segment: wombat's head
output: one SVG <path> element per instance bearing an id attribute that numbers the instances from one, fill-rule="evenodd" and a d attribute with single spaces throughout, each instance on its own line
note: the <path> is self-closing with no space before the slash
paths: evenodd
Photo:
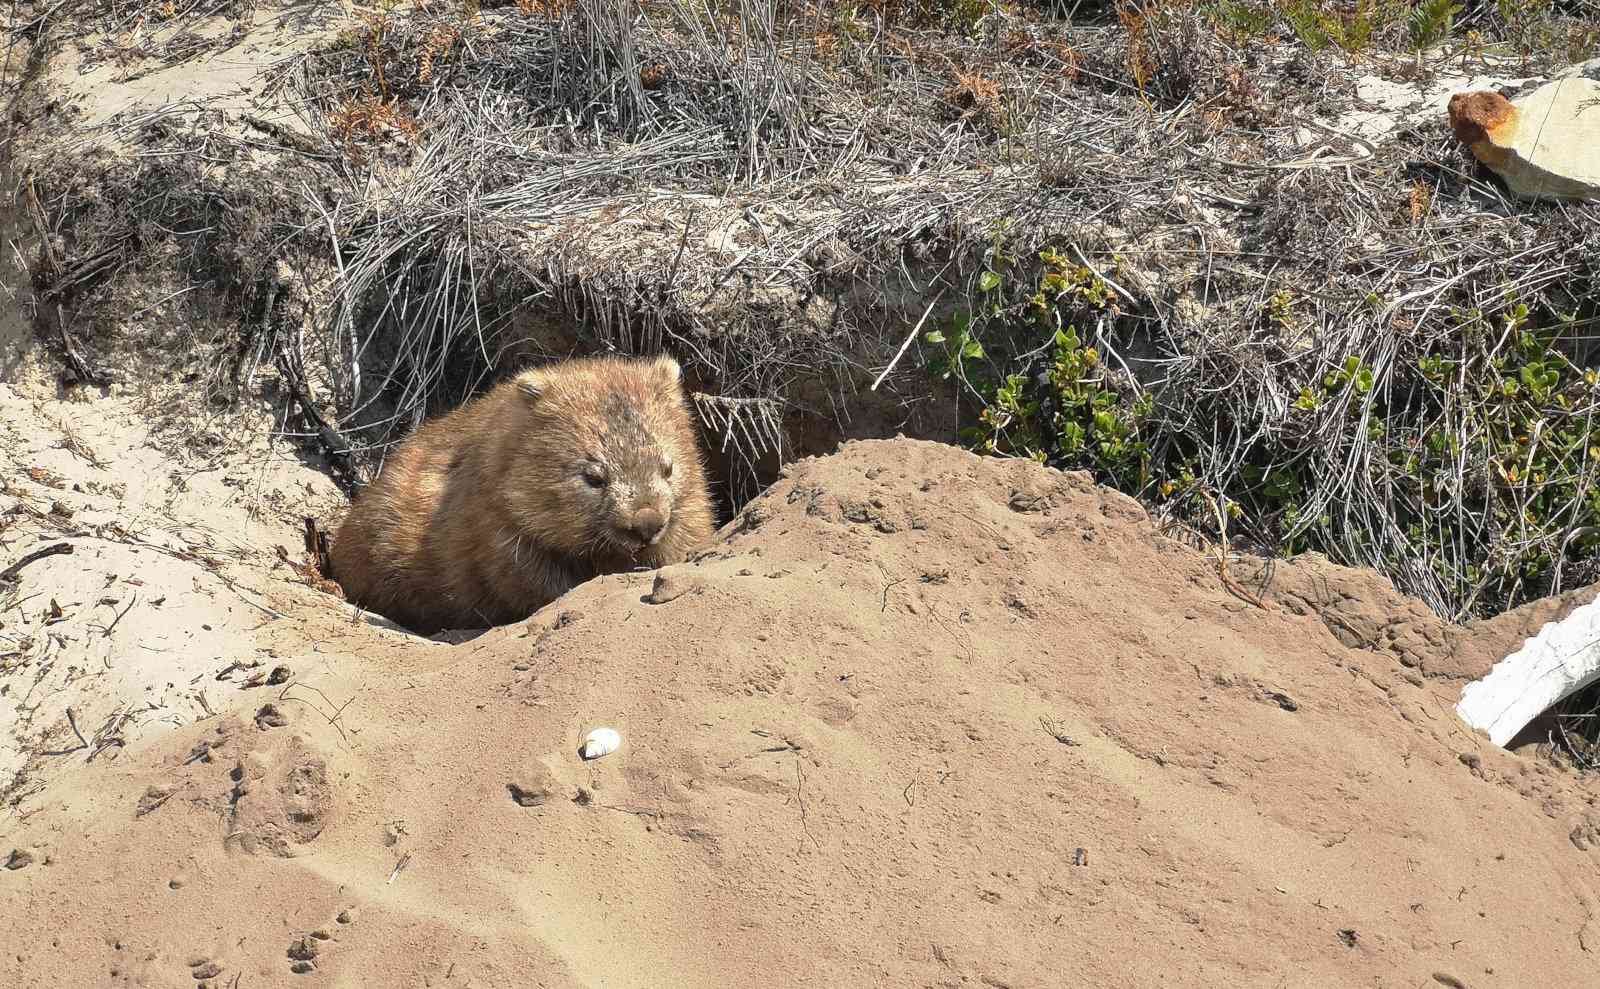
<path id="1" fill-rule="evenodd" d="M 529 413 L 519 444 L 519 456 L 507 476 L 513 487 L 507 494 L 524 528 L 536 534 L 545 546 L 580 557 L 647 563 L 673 531 L 679 499 L 704 487 L 703 470 L 683 394 L 679 364 L 668 356 L 649 359 L 593 358 L 528 370 L 516 377 L 517 396 Z"/>

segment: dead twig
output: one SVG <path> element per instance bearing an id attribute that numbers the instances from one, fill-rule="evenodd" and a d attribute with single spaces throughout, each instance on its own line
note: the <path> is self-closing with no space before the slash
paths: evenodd
<path id="1" fill-rule="evenodd" d="M 103 630 L 102 637 L 106 638 L 110 636 L 117 625 L 122 619 L 132 608 L 137 602 L 137 592 L 135 592 L 128 606 L 115 616 L 114 620 Z"/>
<path id="2" fill-rule="evenodd" d="M 29 553 L 0 572 L 0 583 L 12 582 L 16 581 L 21 570 L 33 562 L 54 555 L 71 554 L 74 549 L 72 544 L 64 542 L 50 545 Z"/>
<path id="3" fill-rule="evenodd" d="M 58 332 L 66 360 L 79 381 L 103 387 L 110 383 L 110 377 L 90 365 L 79 352 L 70 333 L 64 309 L 57 298 L 65 289 L 66 285 L 57 284 L 43 292 L 40 301 L 54 305 Z M 47 269 L 46 275 L 53 278 L 60 275 L 61 269 L 52 244 L 48 226 L 35 187 L 33 178 L 30 174 L 24 183 L 32 217 L 40 240 L 41 257 Z"/>
<path id="4" fill-rule="evenodd" d="M 400 857 L 386 881 L 386 884 L 392 884 L 395 879 L 408 865 L 412 855 L 408 852 Z"/>
<path id="5" fill-rule="evenodd" d="M 347 495 L 354 495 L 358 487 L 350 462 L 350 444 L 325 419 L 312 401 L 298 360 L 292 358 L 286 345 L 280 349 L 277 362 L 292 397 L 302 416 L 311 427 L 333 470 L 334 478 Z"/>
<path id="6" fill-rule="evenodd" d="M 71 748 L 60 750 L 45 751 L 38 753 L 42 756 L 56 756 L 70 754 L 90 747 L 88 742 L 84 737 L 78 727 L 72 710 L 69 706 L 65 711 L 70 725 L 80 744 Z"/>
<path id="7" fill-rule="evenodd" d="M 292 699 L 304 703 L 326 719 L 329 725 L 333 726 L 340 734 L 342 739 L 348 744 L 348 739 L 342 726 L 339 722 L 343 712 L 354 700 L 354 695 L 342 705 L 337 705 L 321 689 L 294 679 L 286 684 L 278 696 L 280 700 Z M 288 697 L 289 691 L 297 686 L 304 687 L 312 690 L 319 694 L 334 710 L 334 714 L 330 716 L 321 711 L 317 706 L 306 699 L 297 697 Z"/>
<path id="8" fill-rule="evenodd" d="M 932 310 L 943 294 L 943 288 L 930 302 L 922 315 L 905 338 L 896 354 L 870 387 L 870 391 L 876 391 L 883 381 L 894 369 L 917 336 Z"/>
<path id="9" fill-rule="evenodd" d="M 1197 491 L 1212 507 L 1217 519 L 1219 538 L 1217 550 L 1218 554 L 1219 576 L 1225 587 L 1233 594 L 1263 610 L 1270 610 L 1264 602 L 1241 585 L 1227 572 L 1227 534 L 1225 514 L 1216 498 L 1208 491 L 1202 488 Z"/>

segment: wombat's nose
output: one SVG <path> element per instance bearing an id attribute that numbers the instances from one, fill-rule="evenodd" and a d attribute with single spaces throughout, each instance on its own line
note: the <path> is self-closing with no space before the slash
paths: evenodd
<path id="1" fill-rule="evenodd" d="M 651 508 L 636 512 L 628 529 L 643 542 L 648 544 L 658 536 L 664 527 L 665 519 L 661 513 Z"/>

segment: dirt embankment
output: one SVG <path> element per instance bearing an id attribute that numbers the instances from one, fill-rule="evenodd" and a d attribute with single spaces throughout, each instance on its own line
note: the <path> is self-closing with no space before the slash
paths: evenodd
<path id="1" fill-rule="evenodd" d="M 1134 502 L 1077 477 L 910 440 L 853 443 L 831 458 L 803 461 L 731 523 L 705 558 L 657 574 L 600 578 L 524 622 L 445 647 L 359 624 L 281 581 L 264 587 L 318 659 L 313 678 L 230 694 L 233 709 L 63 773 L 0 826 L 15 868 L 0 871 L 0 982 L 15 985 L 598 986 L 818 985 L 973 986 L 1587 986 L 1595 980 L 1596 788 L 1545 763 L 1496 750 L 1453 716 L 1459 679 L 1487 667 L 1424 610 L 1370 576 L 1309 561 L 1279 567 L 1257 607 L 1223 588 L 1213 558 L 1156 532 Z M 603 724 L 621 731 L 621 751 L 587 765 L 576 754 L 583 732 Z"/>

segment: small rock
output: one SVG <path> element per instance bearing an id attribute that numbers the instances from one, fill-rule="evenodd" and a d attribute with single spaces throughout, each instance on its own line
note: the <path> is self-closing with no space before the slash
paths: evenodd
<path id="1" fill-rule="evenodd" d="M 1600 81 L 1577 74 L 1556 79 L 1513 101 L 1491 90 L 1455 94 L 1448 103 L 1448 116 L 1456 137 L 1471 148 L 1475 157 L 1500 175 L 1513 195 L 1526 200 L 1549 199 L 1600 200 L 1600 132 L 1600 113 L 1594 109 L 1600 99 Z"/>
<path id="2" fill-rule="evenodd" d="M 30 852 L 20 849 L 13 849 L 4 864 L 4 868 L 13 871 L 21 869 L 33 863 L 34 857 Z"/>
<path id="3" fill-rule="evenodd" d="M 1011 491 L 1008 503 L 1010 509 L 1019 513 L 1027 513 L 1042 512 L 1052 507 L 1053 487 L 1042 480 L 1035 480 Z"/>
<path id="4" fill-rule="evenodd" d="M 169 888 L 176 890 L 181 888 L 186 884 L 187 880 L 184 875 L 180 874 L 171 878 L 168 884 Z"/>
<path id="5" fill-rule="evenodd" d="M 280 665 L 273 668 L 267 679 L 267 685 L 272 686 L 280 685 L 287 682 L 292 677 L 292 671 L 290 667 L 286 665 Z"/>
<path id="6" fill-rule="evenodd" d="M 699 591 L 701 587 L 701 581 L 682 573 L 673 574 L 658 572 L 654 579 L 652 589 L 645 599 L 645 603 L 659 605 L 667 603 L 687 594 Z"/>
<path id="7" fill-rule="evenodd" d="M 542 805 L 549 796 L 548 791 L 527 789 L 513 782 L 507 784 L 508 790 L 514 802 L 523 807 L 533 807 Z"/>
<path id="8" fill-rule="evenodd" d="M 287 954 L 290 959 L 308 961 L 315 958 L 318 954 L 320 949 L 317 940 L 308 936 L 297 940 L 288 947 Z"/>
<path id="9" fill-rule="evenodd" d="M 308 974 L 316 971 L 316 965 L 314 961 L 308 959 L 296 961 L 290 965 L 290 971 L 296 974 Z"/>
<path id="10" fill-rule="evenodd" d="M 150 786 L 141 797 L 135 812 L 135 817 L 142 817 L 160 807 L 175 792 L 174 788 Z"/>
<path id="11" fill-rule="evenodd" d="M 255 722 L 259 730 L 267 730 L 272 728 L 285 727 L 288 723 L 288 719 L 282 712 L 272 704 L 265 704 L 255 714 Z"/>
<path id="12" fill-rule="evenodd" d="M 1290 712 L 1296 712 L 1299 708 L 1299 704 L 1288 695 L 1279 691 L 1268 690 L 1265 693 L 1266 698 L 1275 703 L 1284 710 Z"/>
<path id="13" fill-rule="evenodd" d="M 356 911 L 352 909 L 345 909 L 340 911 L 335 920 L 340 924 L 348 925 L 354 923 L 356 919 Z"/>
<path id="14" fill-rule="evenodd" d="M 216 978 L 223 970 L 221 966 L 212 961 L 204 961 L 197 966 L 192 966 L 192 976 L 197 980 L 204 980 Z"/>

